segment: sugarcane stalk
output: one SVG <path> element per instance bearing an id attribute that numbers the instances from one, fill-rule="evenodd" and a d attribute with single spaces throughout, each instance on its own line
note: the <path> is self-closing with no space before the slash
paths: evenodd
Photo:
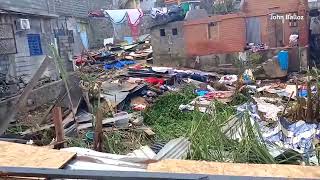
<path id="1" fill-rule="evenodd" d="M 306 122 L 308 122 L 312 123 L 313 122 L 312 118 L 313 120 L 313 110 L 312 97 L 311 86 L 311 82 L 308 78 L 307 87 L 307 97 L 308 95 L 307 100 L 307 117 Z"/>
<path id="2" fill-rule="evenodd" d="M 315 106 L 316 110 L 314 115 L 315 119 L 315 121 L 319 121 L 320 120 L 319 115 L 320 117 L 320 94 L 319 89 L 320 91 L 320 85 L 318 69 L 317 68 L 315 69 L 316 77 L 316 91 L 315 102 Z M 315 65 L 316 68 L 317 66 Z"/>
<path id="3" fill-rule="evenodd" d="M 299 96 L 299 93 L 298 82 L 296 82 L 296 89 L 297 95 L 296 93 L 297 101 L 297 107 L 295 115 L 295 117 L 297 120 L 301 120 L 302 118 L 302 116 L 301 111 L 302 113 L 301 108 L 301 100 Z"/>

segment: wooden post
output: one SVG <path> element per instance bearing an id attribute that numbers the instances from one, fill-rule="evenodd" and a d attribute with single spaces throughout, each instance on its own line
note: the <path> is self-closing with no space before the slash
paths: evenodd
<path id="1" fill-rule="evenodd" d="M 55 148 L 63 148 L 64 146 L 64 130 L 62 120 L 62 112 L 61 107 L 54 107 L 52 111 L 54 124 L 55 128 L 56 138 L 57 145 L 55 145 Z"/>
<path id="2" fill-rule="evenodd" d="M 102 127 L 103 129 L 102 121 L 103 117 L 100 107 L 98 107 L 95 118 L 96 121 L 94 135 L 94 149 L 97 151 L 102 152 L 103 148 L 103 132 Z"/>

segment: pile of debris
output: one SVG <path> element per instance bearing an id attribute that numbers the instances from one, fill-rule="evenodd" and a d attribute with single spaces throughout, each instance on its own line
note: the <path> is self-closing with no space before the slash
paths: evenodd
<path id="1" fill-rule="evenodd" d="M 242 74 L 226 75 L 205 72 L 192 69 L 153 66 L 149 63 L 152 59 L 152 48 L 147 35 L 141 37 L 134 44 L 108 44 L 102 49 L 97 50 L 85 51 L 74 59 L 75 74 L 66 74 L 60 65 L 64 89 L 54 101 L 40 109 L 43 113 L 39 113 L 35 110 L 20 119 L 16 124 L 13 123 L 2 140 L 27 144 L 43 145 L 47 148 L 55 148 L 77 155 L 75 159 L 67 164 L 66 169 L 103 170 L 146 171 L 148 164 L 166 159 L 192 159 L 211 160 L 234 162 L 243 162 L 230 155 L 233 147 L 228 145 L 218 146 L 225 148 L 220 152 L 221 158 L 212 157 L 205 159 L 200 159 L 204 156 L 193 156 L 196 147 L 205 135 L 198 136 L 197 131 L 200 126 L 214 128 L 219 127 L 208 132 L 219 131 L 222 141 L 240 144 L 244 141 L 251 141 L 258 142 L 258 146 L 265 148 L 264 154 L 270 155 L 272 162 L 279 162 L 289 151 L 300 158 L 301 164 L 318 165 L 317 147 L 320 139 L 319 112 L 320 101 L 319 92 L 319 73 L 317 69 L 310 70 L 309 74 L 292 74 L 285 80 L 265 79 L 257 80 L 250 69 L 246 69 Z M 174 105 L 175 110 L 181 113 L 190 113 L 195 112 L 193 119 L 187 127 L 172 127 L 172 131 L 181 131 L 185 132 L 165 140 L 158 137 L 158 131 L 154 132 L 153 125 L 146 121 L 146 112 L 151 109 L 162 98 L 170 94 L 182 92 L 187 87 L 192 87 L 192 94 L 187 101 Z M 230 109 L 232 114 L 227 114 L 222 121 L 217 118 L 218 110 L 215 106 L 217 102 Z M 205 145 L 208 153 L 213 154 L 219 150 L 215 145 Z M 35 120 L 23 124 L 29 124 L 28 129 L 24 129 L 18 124 L 27 119 Z M 240 95 L 245 97 L 245 103 L 236 100 Z M 213 143 L 212 137 L 207 137 L 209 143 Z M 124 147 L 124 150 L 115 150 L 115 147 Z M 167 112 L 171 118 L 177 114 Z M 203 124 L 203 117 L 207 118 L 207 124 Z M 137 136 L 131 137 L 133 132 L 139 132 Z M 186 119 L 179 119 L 179 123 L 183 124 Z M 18 136 L 11 138 L 10 132 Z M 129 137 L 127 142 L 122 136 Z M 36 119 L 37 113 L 42 117 Z M 167 123 L 175 124 L 169 119 Z M 158 126 L 163 124 L 155 122 Z M 31 91 L 34 87 L 28 87 Z M 202 116 L 197 119 L 198 114 Z"/>

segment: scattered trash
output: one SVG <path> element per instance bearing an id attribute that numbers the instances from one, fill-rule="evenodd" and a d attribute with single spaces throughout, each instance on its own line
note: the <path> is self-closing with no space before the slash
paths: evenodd
<path id="1" fill-rule="evenodd" d="M 234 85 L 232 84 L 235 83 L 238 79 L 237 75 L 225 75 L 224 77 L 223 75 L 219 81 L 219 83 L 230 85 Z"/>
<path id="2" fill-rule="evenodd" d="M 257 104 L 257 108 L 258 112 L 262 114 L 266 121 L 270 121 L 270 120 L 274 122 L 278 121 L 278 114 L 284 110 L 285 109 L 281 106 L 277 106 L 273 104 L 265 102 L 266 101 L 260 98 L 254 98 L 254 100 Z"/>

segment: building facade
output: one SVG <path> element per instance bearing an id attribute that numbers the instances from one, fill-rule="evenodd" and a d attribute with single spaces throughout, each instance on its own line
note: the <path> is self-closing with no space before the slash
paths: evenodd
<path id="1" fill-rule="evenodd" d="M 0 54 L 0 64 L 1 74 L 5 75 L 7 80 L 17 76 L 22 76 L 26 81 L 30 80 L 35 72 L 41 64 L 45 56 L 49 51 L 48 47 L 51 41 L 52 43 L 54 38 L 51 29 L 51 20 L 58 17 L 57 15 L 49 13 L 46 0 L 34 1 L 29 0 L 28 2 L 21 0 L 14 1 L 6 0 L 0 0 L 0 27 L 1 31 L 0 46 L 1 51 Z M 56 74 L 54 67 L 50 67 L 46 73 L 49 76 L 54 78 Z"/>
<path id="2" fill-rule="evenodd" d="M 165 31 L 172 29 L 172 23 L 165 25 L 156 27 L 152 29 L 152 43 L 154 51 L 154 59 L 156 64 L 169 66 L 176 65 L 180 65 L 194 68 L 201 67 L 201 70 L 216 71 L 223 69 L 229 72 L 235 73 L 237 68 L 232 65 L 239 57 L 239 53 L 245 51 L 248 43 L 263 44 L 269 47 L 270 52 L 266 58 L 272 58 L 276 53 L 278 48 L 283 49 L 289 45 L 289 36 L 294 33 L 299 33 L 299 47 L 302 47 L 304 53 L 300 53 L 300 57 L 296 56 L 292 58 L 298 65 L 291 69 L 297 70 L 301 64 L 307 64 L 307 54 L 306 47 L 308 44 L 309 26 L 308 5 L 307 0 L 263 0 L 245 0 L 241 2 L 240 11 L 235 13 L 223 15 L 206 15 L 197 9 L 189 11 L 184 21 L 178 22 L 183 25 L 177 27 L 179 32 L 183 32 L 183 37 L 177 38 L 161 37 L 161 29 L 165 29 Z M 170 42 L 179 48 L 178 53 L 174 53 L 168 49 Z M 287 19 L 287 15 L 290 17 L 304 17 L 296 20 Z M 271 16 L 285 17 L 282 19 L 271 19 Z M 161 56 L 155 51 L 162 50 Z M 164 55 L 166 50 L 168 55 Z M 185 57 L 184 59 L 179 57 Z"/>
<path id="3" fill-rule="evenodd" d="M 153 58 L 154 63 L 160 65 L 173 64 L 176 66 L 184 66 L 183 62 L 186 58 L 186 53 L 184 48 L 184 36 L 183 21 L 176 21 L 178 22 L 173 22 L 165 25 L 153 27 L 151 30 L 151 38 L 152 36 L 151 42 L 153 49 Z"/>
<path id="4" fill-rule="evenodd" d="M 44 57 L 49 54 L 49 45 L 52 43 L 56 45 L 62 58 L 66 60 L 67 69 L 72 70 L 71 60 L 74 55 L 78 55 L 82 52 L 84 48 L 99 47 L 103 46 L 103 39 L 112 36 L 112 25 L 105 19 L 93 19 L 88 17 L 88 13 L 93 10 L 105 8 L 110 8 L 113 4 L 113 0 L 14 0 L 0 0 L 0 32 L 1 30 L 0 41 L 0 66 L 1 74 L 7 78 L 21 76 L 25 81 L 29 81 L 40 65 Z M 46 73 L 49 77 L 57 78 L 57 74 L 55 71 L 55 67 L 51 67 Z"/>
<path id="5" fill-rule="evenodd" d="M 263 43 L 272 48 L 275 47 L 284 47 L 289 45 L 289 36 L 294 33 L 299 33 L 299 46 L 306 46 L 308 43 L 308 36 L 309 32 L 308 23 L 308 5 L 307 1 L 293 0 L 284 1 L 278 0 L 267 0 L 263 1 L 255 0 L 246 0 L 244 4 L 243 11 L 235 14 L 219 15 L 196 20 L 186 21 L 184 25 L 185 37 L 184 36 L 186 42 L 185 47 L 188 55 L 192 56 L 213 54 L 218 53 L 222 53 L 239 52 L 243 51 L 247 43 Z M 290 17 L 303 18 L 291 20 Z M 192 34 L 198 34 L 201 36 L 192 36 Z"/>

